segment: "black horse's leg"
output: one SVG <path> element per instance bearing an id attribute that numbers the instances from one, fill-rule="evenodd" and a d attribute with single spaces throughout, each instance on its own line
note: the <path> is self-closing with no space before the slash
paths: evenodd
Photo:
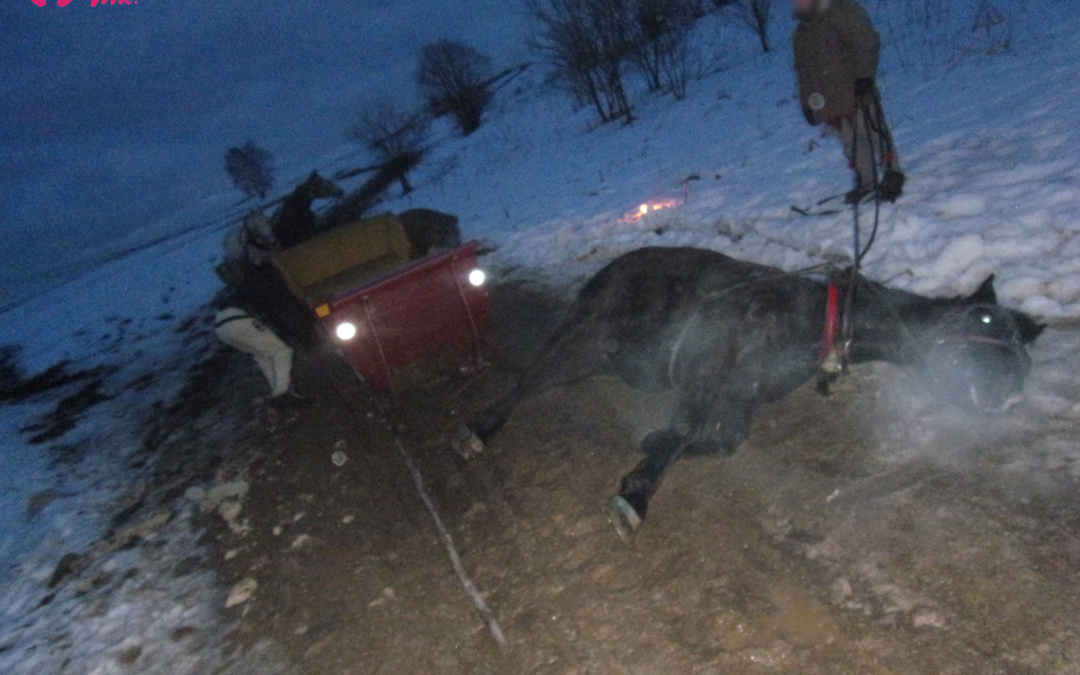
<path id="1" fill-rule="evenodd" d="M 608 515 L 620 538 L 626 543 L 630 543 L 646 516 L 649 502 L 661 485 L 664 475 L 670 467 L 684 452 L 687 446 L 686 438 L 677 432 L 669 429 L 650 434 L 641 446 L 648 456 L 622 479 L 620 493 L 609 500 L 607 507 Z"/>
<path id="2" fill-rule="evenodd" d="M 719 401 L 710 397 L 703 400 L 685 399 L 681 402 L 672 421 L 672 428 L 650 434 L 641 445 L 647 457 L 622 479 L 619 494 L 608 501 L 607 509 L 609 517 L 622 541 L 629 543 L 645 519 L 650 501 L 659 489 L 666 473 L 676 460 L 685 455 L 711 455 L 730 456 L 748 436 L 754 407 L 752 402 L 733 400 Z"/>
<path id="3" fill-rule="evenodd" d="M 486 442 L 502 429 L 515 406 L 525 399 L 555 387 L 579 381 L 602 372 L 607 368 L 611 354 L 617 349 L 617 345 L 605 338 L 605 331 L 591 322 L 573 323 L 572 327 L 559 331 L 510 392 L 475 418 L 468 428 L 481 440 Z"/>

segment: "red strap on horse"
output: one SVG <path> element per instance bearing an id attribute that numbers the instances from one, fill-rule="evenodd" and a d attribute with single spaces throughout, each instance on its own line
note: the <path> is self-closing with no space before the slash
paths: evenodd
<path id="1" fill-rule="evenodd" d="M 827 305 L 826 320 L 822 344 L 821 361 L 821 369 L 826 372 L 838 372 L 842 369 L 842 365 L 836 344 L 836 339 L 839 327 L 839 287 L 834 283 L 829 283 L 827 291 Z"/>

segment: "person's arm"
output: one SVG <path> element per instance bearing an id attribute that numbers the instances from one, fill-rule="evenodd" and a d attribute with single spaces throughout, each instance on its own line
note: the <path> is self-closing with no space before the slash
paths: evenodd
<path id="1" fill-rule="evenodd" d="M 868 79 L 872 81 L 876 77 L 879 63 L 881 44 L 880 36 L 874 27 L 865 8 L 855 0 L 835 4 L 833 10 L 839 13 L 838 20 L 842 38 L 849 52 L 856 81 Z"/>

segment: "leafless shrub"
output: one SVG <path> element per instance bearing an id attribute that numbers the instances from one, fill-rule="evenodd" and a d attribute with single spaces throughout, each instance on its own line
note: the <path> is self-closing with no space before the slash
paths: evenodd
<path id="1" fill-rule="evenodd" d="M 24 381 L 24 374 L 19 363 L 20 347 L 10 344 L 0 345 L 0 392 L 13 389 Z"/>
<path id="2" fill-rule="evenodd" d="M 865 0 L 888 46 L 896 55 L 903 68 L 932 72 L 944 67 L 954 66 L 969 55 L 994 55 L 1010 50 L 1013 42 L 1013 20 L 1028 10 L 1028 0 Z"/>
<path id="3" fill-rule="evenodd" d="M 228 149 L 225 158 L 225 170 L 235 187 L 247 196 L 265 199 L 274 186 L 273 155 L 268 151 L 257 146 L 253 141 L 249 140 L 244 145 Z"/>
<path id="4" fill-rule="evenodd" d="M 972 28 L 975 49 L 989 55 L 999 54 L 1007 51 L 1011 48 L 1013 39 L 1011 23 L 1008 16 L 991 0 L 980 0 L 976 13 Z"/>
<path id="5" fill-rule="evenodd" d="M 438 115 L 449 114 L 454 118 L 463 135 L 468 136 L 480 127 L 483 115 L 492 98 L 488 82 L 491 76 L 491 59 L 469 45 L 454 41 L 439 41 L 425 46 L 422 50 L 419 68 L 417 74 L 417 82 L 433 114 Z"/>
<path id="6" fill-rule="evenodd" d="M 667 90 L 679 99 L 685 98 L 687 86 L 692 76 L 693 66 L 693 50 L 689 44 L 691 31 L 695 21 L 703 15 L 701 0 L 636 0 L 634 11 L 635 25 L 635 37 L 629 57 L 643 77 L 651 91 Z"/>
<path id="7" fill-rule="evenodd" d="M 724 13 L 732 23 L 746 28 L 754 32 L 758 37 L 764 52 L 770 52 L 772 48 L 769 35 L 772 13 L 772 0 L 713 0 L 715 6 Z"/>
<path id="8" fill-rule="evenodd" d="M 555 79 L 580 103 L 593 106 L 604 123 L 621 118 L 632 121 L 633 114 L 624 79 L 624 71 L 632 50 L 634 26 L 631 0 L 530 0 L 529 9 L 535 24 L 535 31 L 530 40 L 531 45 L 553 66 Z"/>
<path id="9" fill-rule="evenodd" d="M 399 181 L 405 194 L 413 191 L 408 176 L 409 172 L 419 164 L 425 153 L 427 137 L 427 117 L 417 113 L 411 114 L 398 104 L 388 99 L 379 99 L 370 102 L 362 109 L 352 130 L 352 136 L 366 147 L 380 164 L 380 172 L 390 174 L 390 179 Z"/>

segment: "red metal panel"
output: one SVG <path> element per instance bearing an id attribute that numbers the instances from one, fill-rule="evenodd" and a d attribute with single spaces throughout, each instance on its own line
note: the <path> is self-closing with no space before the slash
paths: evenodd
<path id="1" fill-rule="evenodd" d="M 393 373 L 400 368 L 438 356 L 454 355 L 460 363 L 476 356 L 488 326 L 489 301 L 486 289 L 469 284 L 468 273 L 478 268 L 476 253 L 479 243 L 473 242 L 452 251 L 420 261 L 393 274 L 330 301 L 330 313 L 322 322 L 331 336 L 335 336 L 337 326 L 347 321 L 356 325 L 358 332 L 354 339 L 340 344 L 347 361 L 376 390 L 392 392 Z"/>

